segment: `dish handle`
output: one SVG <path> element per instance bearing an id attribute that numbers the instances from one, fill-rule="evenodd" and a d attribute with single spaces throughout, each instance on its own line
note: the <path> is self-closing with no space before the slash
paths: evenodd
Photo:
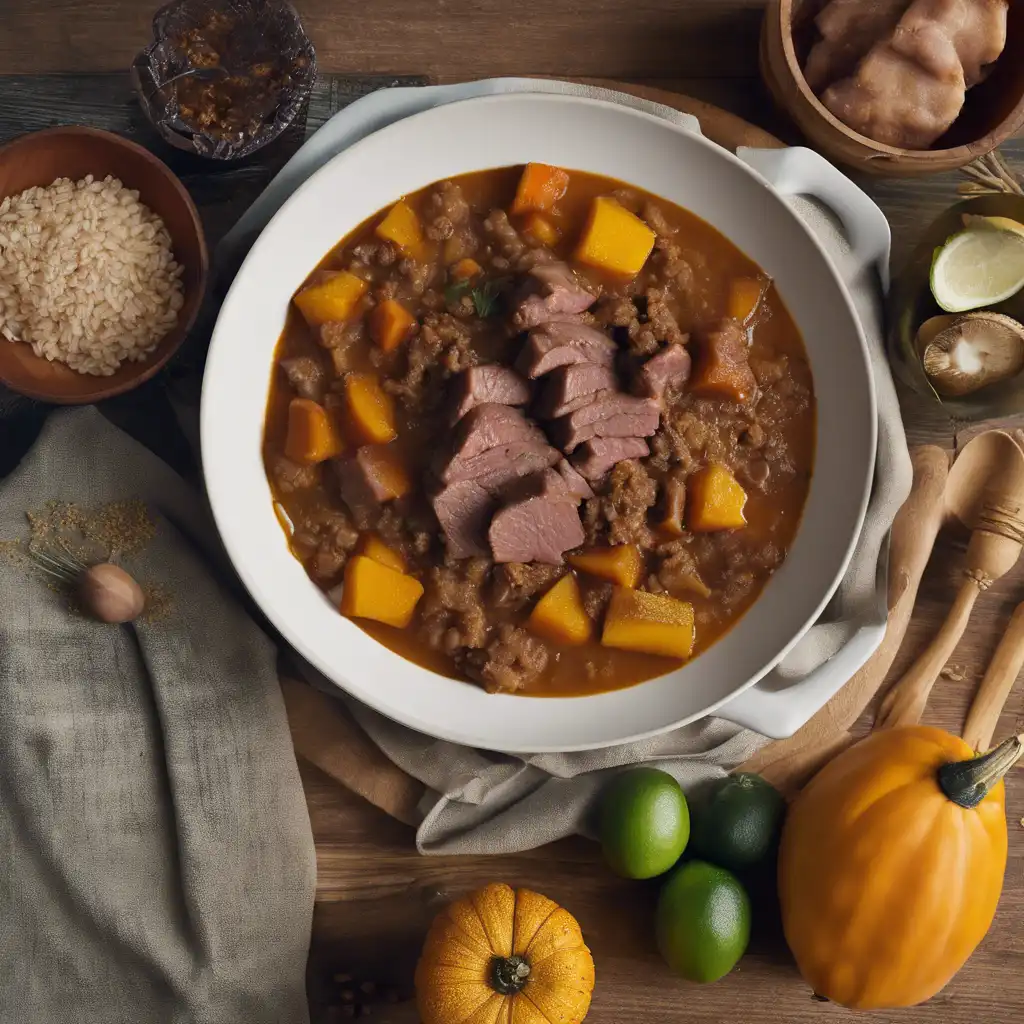
<path id="1" fill-rule="evenodd" d="M 870 197 L 819 153 L 804 147 L 773 149 L 738 147 L 736 156 L 764 177 L 774 190 L 784 195 L 804 195 L 820 200 L 838 216 L 851 247 L 853 264 L 858 267 L 876 266 L 884 291 L 889 288 L 889 258 L 891 234 L 887 219 Z"/>
<path id="2" fill-rule="evenodd" d="M 775 739 L 788 738 L 825 705 L 866 662 L 880 646 L 886 630 L 886 623 L 863 624 L 836 654 L 797 682 L 773 672 L 713 712 L 716 716 Z"/>

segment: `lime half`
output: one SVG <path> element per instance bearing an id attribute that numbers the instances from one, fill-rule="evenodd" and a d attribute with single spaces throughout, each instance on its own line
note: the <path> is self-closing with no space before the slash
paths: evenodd
<path id="1" fill-rule="evenodd" d="M 938 305 L 947 312 L 960 312 L 993 305 L 1008 299 L 1024 286 L 1024 235 L 1014 231 L 985 226 L 973 226 L 952 236 L 936 251 L 932 264 L 930 278 L 931 291 Z"/>

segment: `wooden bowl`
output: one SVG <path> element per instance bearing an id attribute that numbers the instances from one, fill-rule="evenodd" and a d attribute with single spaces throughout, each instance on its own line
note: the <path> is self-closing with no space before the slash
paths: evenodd
<path id="1" fill-rule="evenodd" d="M 1024 126 L 1024 4 L 1015 1 L 1010 4 L 1006 47 L 986 80 L 968 91 L 962 112 L 946 134 L 927 150 L 909 150 L 879 144 L 847 127 L 825 108 L 806 83 L 801 68 L 815 37 L 814 18 L 828 0 L 771 0 L 766 10 L 761 39 L 760 63 L 762 75 L 777 104 L 791 116 L 810 143 L 831 159 L 873 175 L 910 177 L 956 169 L 991 151 Z"/>
<path id="2" fill-rule="evenodd" d="M 79 373 L 62 364 L 35 355 L 28 344 L 0 339 L 0 380 L 13 390 L 33 398 L 59 404 L 91 403 L 128 391 L 154 376 L 176 352 L 191 328 L 202 304 L 208 275 L 208 254 L 200 218 L 188 192 L 165 164 L 143 148 L 115 134 L 87 127 L 63 126 L 22 136 L 0 147 L 0 200 L 34 186 L 45 186 L 62 177 L 77 181 L 91 174 L 100 181 L 109 174 L 140 193 L 140 201 L 161 217 L 171 237 L 175 259 L 183 266 L 184 303 L 176 323 L 145 361 L 124 363 L 111 376 L 97 376 Z"/>

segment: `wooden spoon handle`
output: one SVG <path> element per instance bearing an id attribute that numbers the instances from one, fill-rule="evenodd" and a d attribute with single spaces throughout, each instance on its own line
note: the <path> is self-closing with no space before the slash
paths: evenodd
<path id="1" fill-rule="evenodd" d="M 886 694 L 881 703 L 875 723 L 876 729 L 919 723 L 934 682 L 957 646 L 965 630 L 976 599 L 980 591 L 978 583 L 969 577 L 962 584 L 954 602 L 939 632 L 906 674 Z"/>
<path id="2" fill-rule="evenodd" d="M 988 750 L 1002 710 L 1024 663 L 1024 602 L 1016 608 L 990 663 L 970 708 L 963 734 L 964 740 L 977 751 Z"/>

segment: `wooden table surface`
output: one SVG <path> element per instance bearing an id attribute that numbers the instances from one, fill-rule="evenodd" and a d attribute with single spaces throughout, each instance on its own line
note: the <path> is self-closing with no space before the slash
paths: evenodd
<path id="1" fill-rule="evenodd" d="M 601 867 L 594 846 L 582 840 L 565 841 L 526 855 L 496 858 L 421 858 L 414 853 L 411 831 L 303 764 L 302 769 L 318 851 L 319 873 L 311 968 L 312 988 L 330 968 L 401 984 L 406 983 L 426 923 L 443 898 L 494 878 L 536 888 L 568 906 L 578 917 L 596 957 L 598 981 L 589 1021 L 599 1024 L 814 1024 L 855 1019 L 852 1013 L 813 1000 L 785 952 L 771 921 L 764 921 L 739 969 L 714 986 L 701 987 L 674 980 L 658 959 L 652 936 L 653 887 L 618 881 Z M 718 104 L 795 142 L 794 134 L 770 107 L 755 71 L 760 0 L 516 0 L 440 0 L 432 4 L 414 0 L 295 0 L 317 49 L 323 75 L 309 110 L 308 131 L 349 100 L 382 85 L 503 74 L 612 77 L 670 88 Z M 153 4 L 147 0 L 0 0 L 0 111 L 0 139 L 55 122 L 94 122 L 139 138 L 169 160 L 201 203 L 210 238 L 220 237 L 302 139 L 301 128 L 255 161 L 211 175 L 205 165 L 160 148 L 133 105 L 124 70 L 147 40 Z M 1002 900 L 994 926 L 970 962 L 939 997 L 911 1011 L 859 1015 L 860 1021 L 936 1024 L 1016 1024 L 1024 1001 L 1024 774 L 1019 769 L 1008 784 L 1010 858 Z M 971 696 L 1014 605 L 1024 598 L 1024 568 L 1019 567 L 981 599 L 970 631 L 932 697 L 926 721 L 959 731 Z M 897 268 L 923 225 L 955 198 L 955 174 L 923 180 L 866 184 L 891 221 Z M 912 626 L 894 671 L 898 673 L 930 637 L 946 610 L 963 549 L 943 538 L 926 576 Z M 913 398 L 904 403 L 910 442 L 957 445 L 958 427 Z M 1007 706 L 998 735 L 1024 728 L 1024 704 L 1018 692 Z M 416 1021 L 410 1003 L 375 1008 L 374 1018 L 385 1024 Z M 1005 151 L 1024 170 L 1024 142 L 1016 140 Z"/>

